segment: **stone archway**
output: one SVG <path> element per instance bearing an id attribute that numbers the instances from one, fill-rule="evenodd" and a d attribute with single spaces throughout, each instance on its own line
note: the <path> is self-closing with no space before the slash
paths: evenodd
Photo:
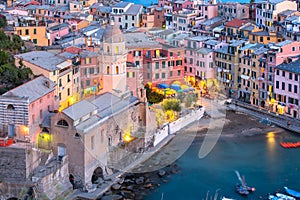
<path id="1" fill-rule="evenodd" d="M 92 184 L 98 183 L 97 182 L 100 177 L 101 178 L 103 179 L 104 175 L 103 177 L 103 171 L 101 167 L 97 167 L 94 171 L 92 176 L 91 179 Z"/>

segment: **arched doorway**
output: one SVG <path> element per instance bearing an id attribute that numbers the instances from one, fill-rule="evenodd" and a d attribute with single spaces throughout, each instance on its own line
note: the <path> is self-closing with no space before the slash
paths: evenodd
<path id="1" fill-rule="evenodd" d="M 91 179 L 92 184 L 95 184 L 99 178 L 102 178 L 103 180 L 103 171 L 101 167 L 97 167 L 94 171 Z"/>

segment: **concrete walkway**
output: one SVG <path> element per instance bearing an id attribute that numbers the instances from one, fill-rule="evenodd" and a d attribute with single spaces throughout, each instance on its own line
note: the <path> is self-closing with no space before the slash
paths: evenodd
<path id="1" fill-rule="evenodd" d="M 289 117 L 281 115 L 277 115 L 274 113 L 268 112 L 268 111 L 257 108 L 248 104 L 242 103 L 244 102 L 233 101 L 232 104 L 228 105 L 228 106 L 230 109 L 245 113 L 251 115 L 260 119 L 268 119 L 271 123 L 276 125 L 287 130 L 297 133 L 300 133 L 300 121 L 298 120 L 292 119 Z M 288 125 L 288 122 L 292 123 L 290 124 L 292 125 Z"/>

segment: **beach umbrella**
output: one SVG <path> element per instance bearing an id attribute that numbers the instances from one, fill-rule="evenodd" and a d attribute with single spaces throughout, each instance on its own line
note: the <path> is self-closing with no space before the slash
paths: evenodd
<path id="1" fill-rule="evenodd" d="M 180 85 L 174 84 L 173 84 L 169 87 L 172 89 L 176 91 L 177 91 L 181 89 Z"/>
<path id="2" fill-rule="evenodd" d="M 169 88 L 169 85 L 162 83 L 163 84 L 158 84 L 158 88 L 160 89 L 164 89 Z"/>
<path id="3" fill-rule="evenodd" d="M 184 89 L 183 91 L 187 93 L 189 92 L 189 89 Z"/>
<path id="4" fill-rule="evenodd" d="M 181 88 L 183 90 L 191 88 L 190 87 L 186 85 L 182 85 Z"/>
<path id="5" fill-rule="evenodd" d="M 181 82 L 179 81 L 174 81 L 173 84 L 180 85 L 181 85 Z"/>
<path id="6" fill-rule="evenodd" d="M 181 90 L 176 91 L 179 93 L 182 93 L 184 91 L 180 89 Z"/>

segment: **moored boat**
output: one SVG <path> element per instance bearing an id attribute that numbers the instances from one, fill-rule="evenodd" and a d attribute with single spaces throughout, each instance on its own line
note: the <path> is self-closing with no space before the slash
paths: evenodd
<path id="1" fill-rule="evenodd" d="M 294 197 L 299 198 L 300 198 L 300 192 L 290 189 L 286 187 L 284 187 L 285 190 L 287 194 L 288 194 Z"/>
<path id="2" fill-rule="evenodd" d="M 268 199 L 271 200 L 283 200 L 283 199 L 278 197 L 274 195 L 269 194 Z"/>
<path id="3" fill-rule="evenodd" d="M 237 175 L 237 176 L 241 183 L 236 185 L 236 192 L 240 194 L 240 195 L 244 195 L 247 196 L 250 192 L 254 192 L 255 190 L 255 188 L 253 187 L 246 186 L 248 185 L 246 183 L 244 177 L 241 177 L 238 171 L 235 171 Z"/>
<path id="4" fill-rule="evenodd" d="M 292 143 L 294 142 L 282 142 L 280 143 L 282 147 L 287 148 L 295 148 L 300 147 L 300 142 Z"/>
<path id="5" fill-rule="evenodd" d="M 284 200 L 296 200 L 294 197 L 290 196 L 280 193 L 276 193 L 276 196 Z"/>
<path id="6" fill-rule="evenodd" d="M 223 197 L 222 198 L 221 200 L 235 200 L 235 199 Z"/>

